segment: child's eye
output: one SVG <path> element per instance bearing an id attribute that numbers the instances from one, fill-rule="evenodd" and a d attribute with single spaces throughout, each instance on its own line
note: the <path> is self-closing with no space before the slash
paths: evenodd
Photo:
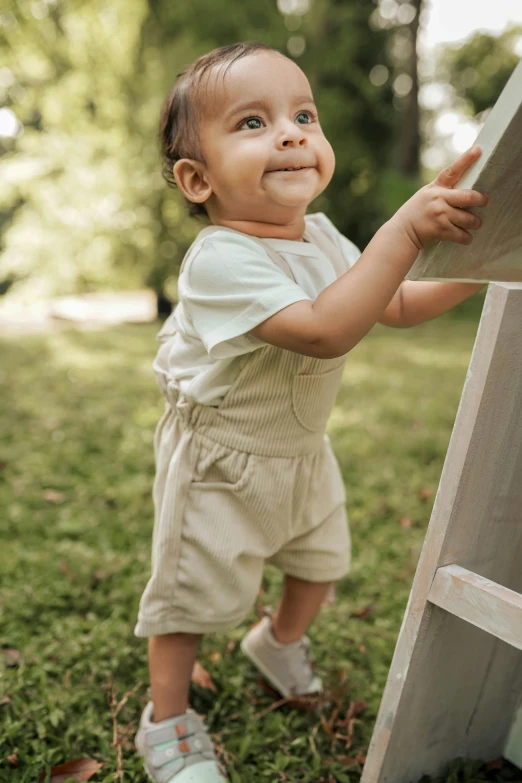
<path id="1" fill-rule="evenodd" d="M 315 115 L 310 111 L 303 111 L 298 114 L 295 121 L 300 123 L 298 124 L 304 124 L 311 123 L 315 119 Z"/>
<path id="2" fill-rule="evenodd" d="M 258 129 L 263 126 L 262 122 L 259 118 L 255 117 L 250 117 L 243 120 L 239 126 L 239 129 L 243 129 L 246 125 L 246 129 L 252 129 L 250 130 Z M 258 123 L 257 125 L 251 123 Z"/>

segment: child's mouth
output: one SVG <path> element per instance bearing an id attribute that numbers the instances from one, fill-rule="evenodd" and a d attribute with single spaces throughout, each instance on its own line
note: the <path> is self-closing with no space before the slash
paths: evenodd
<path id="1" fill-rule="evenodd" d="M 278 172 L 285 171 L 283 172 L 292 171 L 290 172 L 297 171 L 305 170 L 311 167 L 306 167 L 302 166 L 304 167 L 291 167 L 279 169 L 272 170 L 268 173 Z"/>

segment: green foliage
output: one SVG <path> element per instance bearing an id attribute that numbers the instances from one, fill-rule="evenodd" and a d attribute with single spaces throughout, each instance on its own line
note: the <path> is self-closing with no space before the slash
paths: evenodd
<path id="1" fill-rule="evenodd" d="M 457 96 L 465 101 L 470 112 L 474 115 L 491 108 L 498 98 L 510 76 L 520 59 L 515 50 L 515 45 L 522 34 L 522 27 L 512 25 L 499 35 L 495 35 L 485 32 L 478 32 L 471 36 L 466 42 L 444 47 L 440 65 L 441 76 L 451 84 Z"/>
<path id="2" fill-rule="evenodd" d="M 9 212 L 16 205 L 4 230 L 0 277 L 16 279 L 27 298 L 70 292 L 111 288 L 130 289 L 157 282 L 158 257 L 171 260 L 179 250 L 170 235 L 170 228 L 180 222 L 183 207 L 175 202 L 164 204 L 165 185 L 160 175 L 155 137 L 160 86 L 150 91 L 163 67 L 153 52 L 143 51 L 142 28 L 150 10 L 145 0 L 117 0 L 111 3 L 89 2 L 19 5 L 2 29 L 0 51 L 18 89 L 8 91 L 7 101 L 24 124 L 24 133 L 0 160 L 0 174 L 3 184 L 0 209 Z M 182 222 L 174 231 L 179 247 L 187 246 L 195 230 Z"/>
<path id="3" fill-rule="evenodd" d="M 391 168 L 383 172 L 381 181 L 384 198 L 384 210 L 387 217 L 393 215 L 408 199 L 412 197 L 419 187 L 418 182 L 404 176 L 397 171 Z"/>
<path id="4" fill-rule="evenodd" d="M 403 103 L 394 98 L 391 83 L 404 66 L 406 26 L 388 20 L 382 28 L 373 22 L 376 5 L 369 0 L 283 0 L 258 3 L 251 0 L 195 0 L 174 3 L 163 0 L 77 0 L 73 3 L 37 0 L 32 3 L 17 3 L 0 16 L 0 102 L 15 112 L 25 131 L 14 140 L 0 139 L 0 291 L 28 300 L 72 292 L 150 287 L 174 299 L 179 262 L 202 224 L 189 218 L 183 200 L 163 182 L 157 134 L 160 106 L 179 72 L 199 55 L 217 46 L 240 40 L 260 40 L 292 56 L 308 75 L 317 100 L 322 125 L 336 153 L 336 173 L 328 189 L 310 207 L 310 211 L 325 211 L 342 232 L 363 248 L 380 225 L 423 183 L 402 179 L 395 171 L 395 144 Z M 447 56 L 447 77 L 461 93 L 472 69 L 479 81 L 464 93 L 475 109 L 494 101 L 512 65 L 514 32 L 496 38 L 482 34 Z M 382 86 L 373 85 L 368 75 L 375 65 L 382 65 L 390 75 Z"/>
<path id="5" fill-rule="evenodd" d="M 157 135 L 160 106 L 180 70 L 200 54 L 216 46 L 246 39 L 258 39 L 286 53 L 290 37 L 303 36 L 307 50 L 299 59 L 315 88 L 325 130 L 337 152 L 337 174 L 326 195 L 310 208 L 327 210 L 343 231 L 363 245 L 383 218 L 379 172 L 388 154 L 393 125 L 390 88 L 372 86 L 367 75 L 375 63 L 390 63 L 384 44 L 389 32 L 375 32 L 368 26 L 374 3 L 345 4 L 330 0 L 315 0 L 306 14 L 306 4 L 300 3 L 301 12 L 283 15 L 274 0 L 266 3 L 238 0 L 194 0 L 190 3 L 126 0 L 65 3 L 58 1 L 15 5 L 1 17 L 0 55 L 5 68 L 0 81 L 7 86 L 0 97 L 24 125 L 24 135 L 2 142 L 0 212 L 2 236 L 0 279 L 1 288 L 26 299 L 108 288 L 126 289 L 149 285 L 158 290 L 173 290 L 178 264 L 200 225 L 187 217 L 183 200 L 163 183 Z"/>

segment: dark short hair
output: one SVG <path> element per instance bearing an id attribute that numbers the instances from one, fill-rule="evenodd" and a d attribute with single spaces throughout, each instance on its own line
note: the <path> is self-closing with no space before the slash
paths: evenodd
<path id="1" fill-rule="evenodd" d="M 226 66 L 225 73 L 239 59 L 263 51 L 276 52 L 280 54 L 277 50 L 258 42 L 242 42 L 217 48 L 199 58 L 181 72 L 163 104 L 160 119 L 159 137 L 163 161 L 162 175 L 170 187 L 177 188 L 173 172 L 174 163 L 183 158 L 189 158 L 205 162 L 200 145 L 198 127 L 203 113 L 198 105 L 197 92 L 203 78 L 214 66 L 222 64 Z M 187 200 L 189 214 L 194 217 L 208 216 L 205 206 Z"/>

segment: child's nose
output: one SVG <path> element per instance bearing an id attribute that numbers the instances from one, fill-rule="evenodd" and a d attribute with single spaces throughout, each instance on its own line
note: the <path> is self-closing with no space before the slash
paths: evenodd
<path id="1" fill-rule="evenodd" d="M 279 147 L 284 148 L 298 146 L 302 147 L 307 145 L 307 139 L 301 128 L 297 125 L 293 123 L 287 126 L 281 134 L 279 138 Z"/>
<path id="2" fill-rule="evenodd" d="M 282 144 L 283 147 L 294 146 L 305 146 L 307 142 L 306 138 L 302 136 L 299 136 L 301 137 L 295 139 L 291 138 L 285 139 Z"/>

